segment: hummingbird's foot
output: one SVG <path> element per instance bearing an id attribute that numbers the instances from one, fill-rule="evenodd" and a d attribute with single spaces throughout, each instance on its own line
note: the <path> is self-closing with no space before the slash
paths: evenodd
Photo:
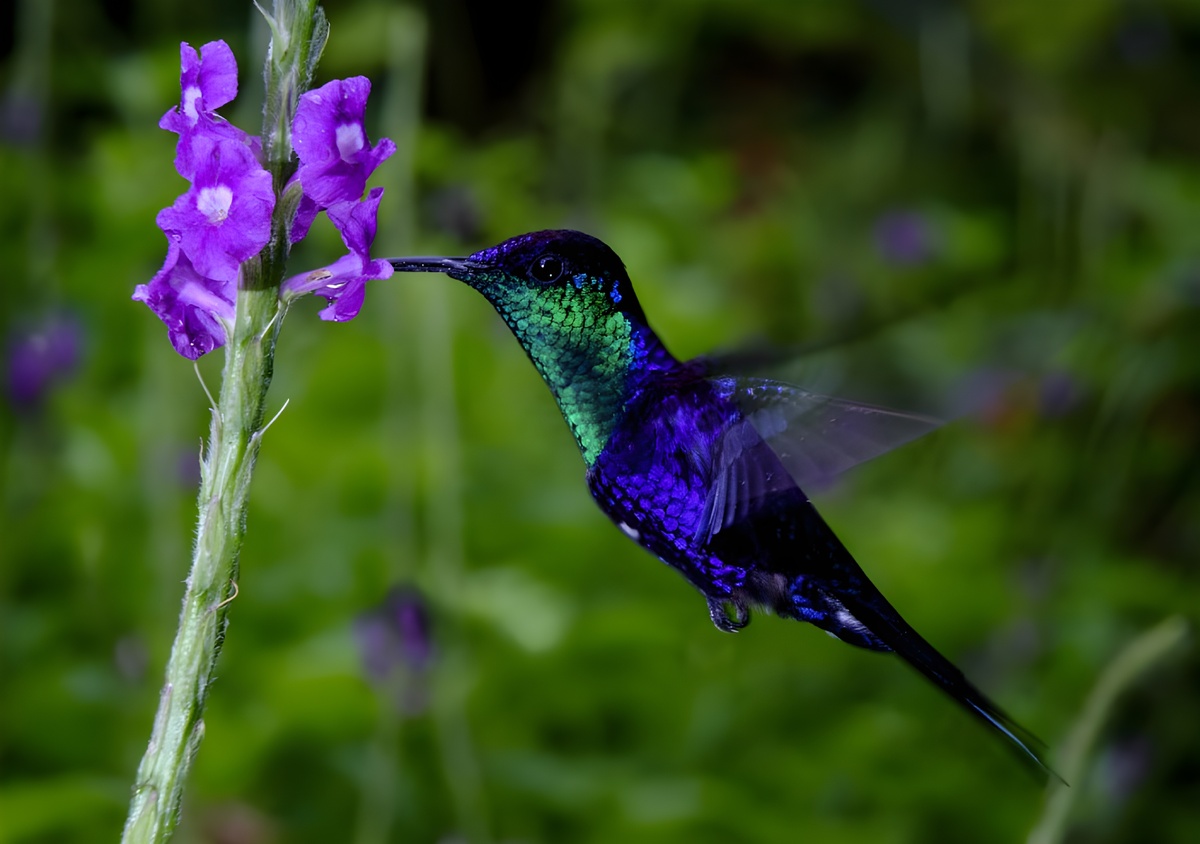
<path id="1" fill-rule="evenodd" d="M 744 600 L 739 597 L 726 597 L 716 598 L 708 597 L 707 601 L 711 620 L 716 627 L 723 632 L 732 633 L 738 632 L 750 623 L 750 611 Z M 733 614 L 729 614 L 731 609 Z"/>

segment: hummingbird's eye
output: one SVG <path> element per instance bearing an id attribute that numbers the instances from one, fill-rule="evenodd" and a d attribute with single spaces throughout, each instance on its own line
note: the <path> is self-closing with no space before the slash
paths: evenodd
<path id="1" fill-rule="evenodd" d="M 544 254 L 536 259 L 532 264 L 529 271 L 532 278 L 541 283 L 546 284 L 556 282 L 564 273 L 564 264 L 561 258 L 553 254 Z"/>

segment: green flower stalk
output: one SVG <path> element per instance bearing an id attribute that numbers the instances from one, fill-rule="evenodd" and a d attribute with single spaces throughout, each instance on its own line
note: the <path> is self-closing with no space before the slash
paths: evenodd
<path id="1" fill-rule="evenodd" d="M 1101 737 L 1102 731 L 1120 697 L 1135 686 L 1142 676 L 1182 648 L 1190 636 L 1189 624 L 1181 616 L 1171 616 L 1127 644 L 1107 665 L 1090 693 L 1063 746 L 1063 781 L 1051 784 L 1041 816 L 1029 835 L 1026 844 L 1058 844 L 1067 837 L 1072 806 L 1084 785 L 1090 760 Z M 1068 787 L 1067 782 L 1074 783 L 1076 788 Z"/>
<path id="2" fill-rule="evenodd" d="M 198 53 L 185 43 L 182 48 L 181 103 L 166 113 L 159 126 L 179 134 L 175 166 L 192 187 L 157 218 L 168 240 L 168 260 L 148 285 L 139 285 L 134 295 L 163 320 L 176 351 L 193 360 L 223 344 L 226 353 L 221 386 L 202 463 L 196 541 L 181 614 L 148 747 L 140 763 L 122 841 L 164 842 L 177 824 L 186 775 L 204 734 L 203 709 L 237 589 L 239 554 L 245 533 L 250 480 L 267 423 L 265 411 L 277 337 L 290 300 L 311 291 L 331 301 L 321 318 L 339 320 L 352 318 L 361 306 L 365 281 L 391 275 L 391 266 L 366 254 L 375 234 L 379 188 L 361 200 L 367 176 L 396 147 L 385 138 L 372 147 L 361 127 L 369 85 L 366 79 L 336 80 L 318 91 L 308 91 L 328 33 L 326 17 L 314 0 L 277 0 L 268 21 L 272 36 L 265 69 L 266 97 L 262 138 L 249 137 L 214 112 L 235 97 L 237 73 L 231 50 L 222 42 L 207 43 Z M 289 251 L 322 209 L 341 232 L 350 253 L 329 266 L 284 281 Z"/>

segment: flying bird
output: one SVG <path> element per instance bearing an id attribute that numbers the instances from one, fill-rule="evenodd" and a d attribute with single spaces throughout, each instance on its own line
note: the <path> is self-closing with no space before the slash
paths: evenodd
<path id="1" fill-rule="evenodd" d="M 783 382 L 720 374 L 705 357 L 683 362 L 673 356 L 651 328 L 620 257 L 602 241 L 578 231 L 554 230 L 523 234 L 464 258 L 424 257 L 391 259 L 396 271 L 443 273 L 478 290 L 503 318 L 549 387 L 583 455 L 588 487 L 599 507 L 627 536 L 678 571 L 704 596 L 712 623 L 721 631 L 734 632 L 748 625 L 752 606 L 811 624 L 856 647 L 896 653 L 1000 737 L 1037 771 L 1054 776 L 1034 749 L 1040 743 L 1008 717 L 899 615 L 816 511 L 803 489 L 933 429 L 935 420 L 810 393 Z"/>

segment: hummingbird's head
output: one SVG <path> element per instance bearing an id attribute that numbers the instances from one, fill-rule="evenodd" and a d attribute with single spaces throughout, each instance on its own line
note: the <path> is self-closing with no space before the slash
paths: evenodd
<path id="1" fill-rule="evenodd" d="M 397 272 L 441 272 L 472 286 L 490 301 L 524 348 L 554 394 L 589 464 L 595 459 L 629 399 L 647 373 L 677 365 L 648 326 L 621 259 L 605 243 L 584 233 L 568 230 L 546 230 L 518 236 L 464 258 L 406 258 L 390 260 Z"/>
<path id="2" fill-rule="evenodd" d="M 584 325 L 597 326 L 620 314 L 644 325 L 645 317 L 621 260 L 614 251 L 597 238 L 573 230 L 545 230 L 517 236 L 464 258 L 416 258 L 392 259 L 396 271 L 423 272 L 442 272 L 479 290 L 505 318 L 548 320 L 577 328 Z"/>

